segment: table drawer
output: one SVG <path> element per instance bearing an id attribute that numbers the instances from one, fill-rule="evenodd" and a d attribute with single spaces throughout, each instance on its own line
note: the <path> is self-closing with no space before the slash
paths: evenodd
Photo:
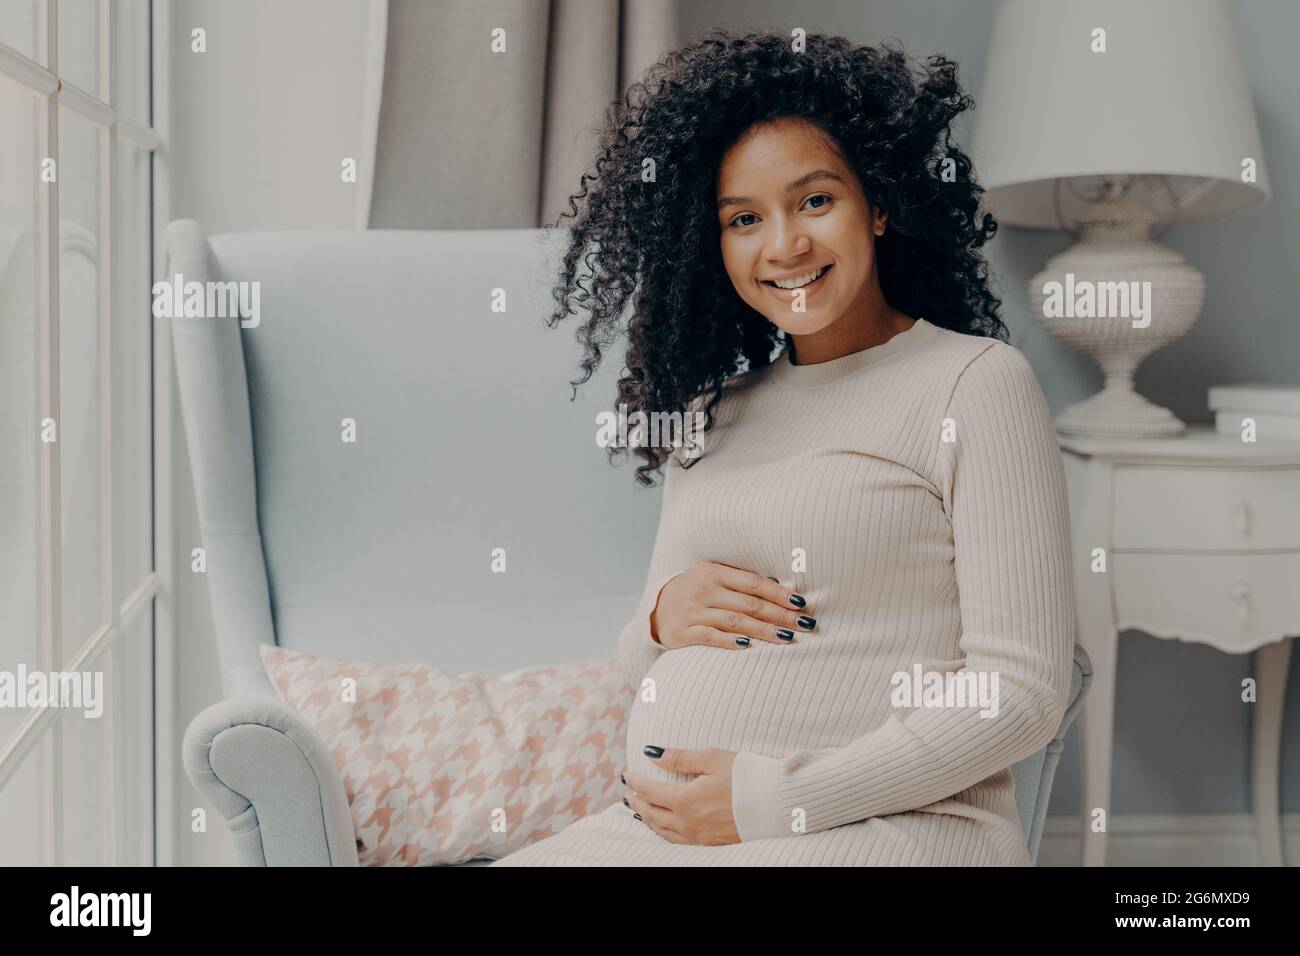
<path id="1" fill-rule="evenodd" d="M 1113 472 L 1112 547 L 1116 549 L 1158 550 L 1233 550 L 1300 549 L 1300 467 L 1263 468 L 1169 467 L 1150 465 L 1117 465 Z"/>
<path id="2" fill-rule="evenodd" d="M 1157 636 L 1194 639 L 1234 654 L 1300 632 L 1300 553 L 1156 553 L 1122 552 L 1111 555 L 1110 571 L 1118 628 L 1137 628 Z"/>

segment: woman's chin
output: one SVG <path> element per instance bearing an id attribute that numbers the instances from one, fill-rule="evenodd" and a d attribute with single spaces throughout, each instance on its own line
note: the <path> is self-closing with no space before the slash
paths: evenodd
<path id="1" fill-rule="evenodd" d="M 773 324 L 789 335 L 798 336 L 807 336 L 821 331 L 832 323 L 822 319 L 820 310 L 810 305 L 808 312 L 792 316 L 790 313 L 766 316 Z"/>

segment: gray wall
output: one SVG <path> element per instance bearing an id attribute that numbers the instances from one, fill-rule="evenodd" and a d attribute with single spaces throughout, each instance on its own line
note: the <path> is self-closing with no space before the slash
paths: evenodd
<path id="1" fill-rule="evenodd" d="M 1205 393 L 1211 384 L 1252 381 L 1300 383 L 1300 320 L 1295 307 L 1300 295 L 1300 189 L 1289 172 L 1300 162 L 1300 62 L 1293 45 L 1300 32 L 1300 5 L 1285 0 L 1237 0 L 1236 9 L 1274 194 L 1269 206 L 1231 220 L 1170 230 L 1162 240 L 1205 273 L 1208 289 L 1201 321 L 1182 339 L 1153 356 L 1136 374 L 1137 389 L 1186 421 L 1210 422 Z M 1206 646 L 1157 639 L 1135 630 L 1120 637 L 1115 725 L 1112 814 L 1180 814 L 1248 811 L 1251 706 L 1240 702 L 1241 679 L 1251 673 L 1251 658 L 1224 654 Z M 978 100 L 996 0 L 807 0 L 797 5 L 784 0 L 711 0 L 683 3 L 682 28 L 688 38 L 711 28 L 837 33 L 868 44 L 893 36 L 915 57 L 941 52 L 959 62 L 963 84 Z M 1065 235 L 1004 227 L 988 248 L 990 263 L 1000 282 L 1011 340 L 1031 360 L 1054 413 L 1100 388 L 1101 374 L 1089 359 L 1057 343 L 1028 314 L 1027 283 L 1048 258 L 1070 245 Z M 1282 810 L 1300 810 L 1300 667 L 1292 666 L 1283 743 Z M 1071 731 L 1053 791 L 1049 814 L 1078 813 L 1078 735 Z M 967 113 L 960 128 L 967 144 L 972 117 Z"/>
<path id="2" fill-rule="evenodd" d="M 369 13 L 368 0 L 174 0 L 172 11 L 169 170 L 171 178 L 171 219 L 196 218 L 207 235 L 254 229 L 314 229 L 351 228 L 357 219 L 362 183 L 341 182 L 341 160 L 355 158 L 366 176 L 363 122 Z M 190 35 L 194 27 L 206 30 L 207 51 L 191 52 Z"/>

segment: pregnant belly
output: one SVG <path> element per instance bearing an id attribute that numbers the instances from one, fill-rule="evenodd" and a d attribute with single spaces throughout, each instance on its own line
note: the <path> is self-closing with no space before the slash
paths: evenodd
<path id="1" fill-rule="evenodd" d="M 646 745 L 699 749 L 715 747 L 735 751 L 746 750 L 770 756 L 782 756 L 801 749 L 841 746 L 887 720 L 888 694 L 862 694 L 852 684 L 862 662 L 846 658 L 845 647 L 809 640 L 788 647 L 756 642 L 747 649 L 735 651 L 700 645 L 669 650 L 660 656 L 647 674 L 654 686 L 639 693 L 629 713 L 626 761 L 630 771 L 673 782 L 686 782 L 693 777 L 663 770 L 642 751 Z"/>

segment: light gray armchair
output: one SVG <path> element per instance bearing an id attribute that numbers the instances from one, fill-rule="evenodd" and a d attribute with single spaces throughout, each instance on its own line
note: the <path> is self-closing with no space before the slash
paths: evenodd
<path id="1" fill-rule="evenodd" d="M 173 222 L 164 235 L 165 273 L 191 281 L 258 282 L 258 322 L 227 318 L 173 318 L 171 324 L 185 435 L 191 460 L 225 699 L 198 714 L 184 737 L 184 768 L 195 786 L 226 819 L 240 865 L 357 865 L 355 839 L 340 773 L 316 733 L 281 704 L 263 671 L 257 647 L 266 642 L 316 654 L 382 662 L 420 660 L 449 672 L 492 672 L 613 656 L 617 635 L 638 603 L 658 523 L 659 491 L 635 488 L 629 468 L 611 468 L 594 440 L 597 416 L 615 392 L 612 360 L 570 400 L 578 350 L 568 332 L 546 330 L 541 320 L 550 310 L 549 284 L 563 236 L 536 230 L 248 233 L 204 238 L 196 222 Z M 1064 734 L 1078 711 L 1092 668 L 1077 647 L 1071 701 L 1055 740 L 1013 768 L 1021 819 L 1034 859 Z M 495 547 L 506 549 L 509 574 L 482 574 Z M 545 508 L 520 508 L 523 491 Z"/>

